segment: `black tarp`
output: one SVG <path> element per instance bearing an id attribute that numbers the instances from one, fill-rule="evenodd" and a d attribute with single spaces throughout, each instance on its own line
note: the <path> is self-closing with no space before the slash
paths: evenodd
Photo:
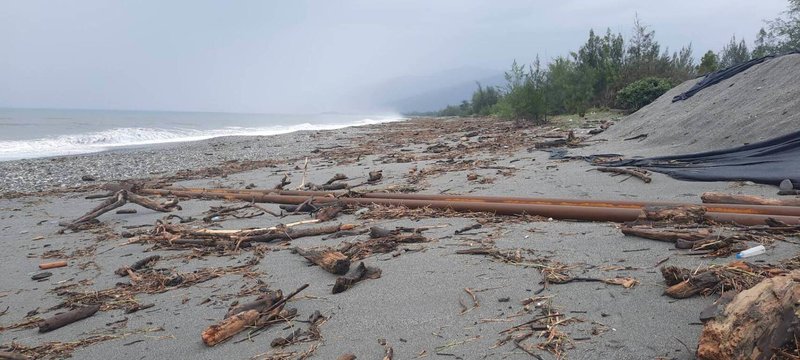
<path id="1" fill-rule="evenodd" d="M 674 97 L 671 102 L 675 102 L 688 99 L 700 91 L 704 89 L 720 82 L 748 69 L 754 65 L 761 63 L 768 59 L 786 55 L 800 53 L 799 50 L 785 54 L 776 56 L 774 55 L 770 55 L 750 60 L 746 62 L 728 67 L 708 74 L 704 77 L 689 90 Z"/>
<path id="2" fill-rule="evenodd" d="M 778 185 L 783 179 L 790 179 L 796 187 L 800 187 L 800 131 L 765 141 L 723 150 L 683 155 L 623 160 L 602 165 L 607 166 L 626 166 L 639 167 L 666 174 L 676 179 L 696 181 L 750 181 L 763 184 Z"/>

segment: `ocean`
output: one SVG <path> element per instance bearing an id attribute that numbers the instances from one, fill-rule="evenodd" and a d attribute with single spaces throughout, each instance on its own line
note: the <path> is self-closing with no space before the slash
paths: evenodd
<path id="1" fill-rule="evenodd" d="M 276 135 L 302 130 L 323 130 L 403 120 L 401 116 L 396 114 L 363 115 L 330 113 L 306 115 L 254 114 L 186 112 L 46 109 L 16 109 L 0 108 L 0 161 L 30 158 L 98 152 L 118 148 L 152 144 L 193 141 L 225 136 Z"/>

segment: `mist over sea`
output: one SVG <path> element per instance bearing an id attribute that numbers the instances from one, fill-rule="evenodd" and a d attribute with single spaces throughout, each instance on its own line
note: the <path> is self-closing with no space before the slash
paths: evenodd
<path id="1" fill-rule="evenodd" d="M 401 115 L 394 114 L 344 114 L 332 113 L 303 115 L 176 112 L 146 111 L 40 109 L 16 109 L 0 108 L 0 161 L 29 158 L 90 153 L 125 147 L 152 144 L 193 141 L 225 136 L 277 135 L 302 130 L 323 130 L 403 120 Z"/>

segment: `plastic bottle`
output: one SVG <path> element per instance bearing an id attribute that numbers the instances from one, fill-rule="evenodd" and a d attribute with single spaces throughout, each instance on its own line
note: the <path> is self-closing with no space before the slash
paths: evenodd
<path id="1" fill-rule="evenodd" d="M 745 250 L 740 252 L 735 255 L 736 259 L 740 259 L 758 255 L 764 254 L 766 249 L 763 245 L 759 245 Z"/>

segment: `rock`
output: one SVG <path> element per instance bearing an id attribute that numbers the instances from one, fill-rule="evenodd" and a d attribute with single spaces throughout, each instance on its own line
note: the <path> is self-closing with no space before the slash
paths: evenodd
<path id="1" fill-rule="evenodd" d="M 83 175 L 81 178 L 82 181 L 86 181 L 88 182 L 92 181 L 96 181 L 96 178 L 94 176 L 90 175 L 86 174 L 88 175 Z"/>
<path id="2" fill-rule="evenodd" d="M 42 272 L 35 274 L 32 276 L 31 277 L 32 280 L 36 280 L 37 281 L 46 279 L 53 275 L 51 272 Z"/>
<path id="3" fill-rule="evenodd" d="M 780 190 L 784 191 L 788 191 L 793 189 L 793 184 L 791 180 L 789 179 L 785 179 L 780 183 L 779 188 Z"/>

